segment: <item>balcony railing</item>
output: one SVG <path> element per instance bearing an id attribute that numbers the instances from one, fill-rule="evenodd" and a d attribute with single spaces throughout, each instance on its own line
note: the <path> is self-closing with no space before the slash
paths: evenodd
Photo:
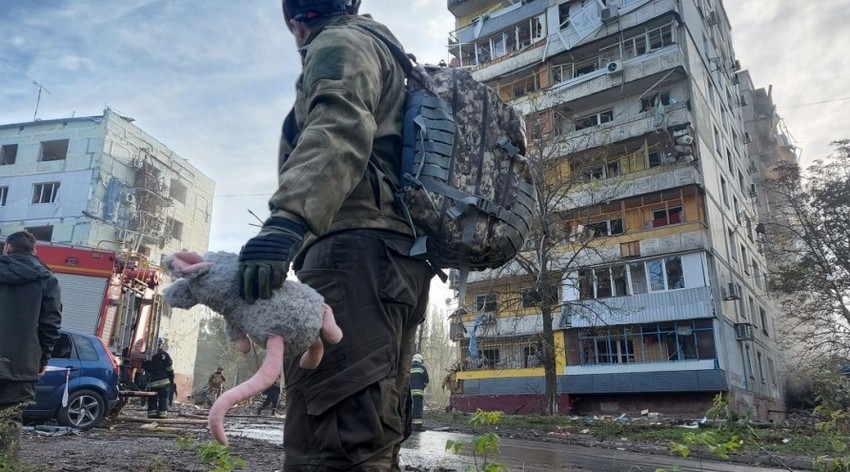
<path id="1" fill-rule="evenodd" d="M 691 162 L 678 162 L 624 175 L 615 178 L 590 182 L 576 185 L 571 191 L 570 198 L 563 201 L 563 208 L 558 209 L 565 211 L 596 204 L 606 200 L 618 200 L 632 197 L 695 184 L 702 184 L 702 177 Z"/>
<path id="2" fill-rule="evenodd" d="M 712 317 L 711 287 L 695 288 L 674 290 L 596 300 L 586 300 L 567 305 L 562 316 L 561 327 L 580 328 L 615 325 L 649 323 Z"/>
<path id="3" fill-rule="evenodd" d="M 472 355 L 469 348 L 470 340 L 465 338 L 461 343 L 461 347 L 464 357 L 460 364 L 460 371 L 472 371 L 533 368 L 543 367 L 539 356 L 541 342 L 537 336 L 513 336 L 500 338 L 480 338 L 476 340 L 476 355 Z"/>
<path id="4" fill-rule="evenodd" d="M 481 8 L 486 5 L 500 3 L 495 0 L 447 0 L 447 8 L 454 16 L 459 17 L 465 16 L 476 10 Z"/>
<path id="5" fill-rule="evenodd" d="M 643 136 L 658 129 L 654 111 L 622 116 L 616 115 L 613 121 L 575 131 L 561 130 L 562 135 L 554 140 L 556 148 L 547 149 L 542 155 L 551 156 L 562 156 L 577 153 L 601 146 L 614 144 Z M 687 108 L 687 102 L 678 102 L 664 107 L 664 116 L 665 126 L 674 128 L 694 122 Z M 569 123 L 564 122 L 563 128 L 567 127 Z"/>
<path id="6" fill-rule="evenodd" d="M 686 62 L 684 54 L 678 45 L 671 45 L 658 51 L 621 62 L 621 66 L 612 74 L 604 67 L 576 76 L 572 73 L 567 76 L 562 75 L 564 65 L 553 66 L 556 72 L 555 77 L 572 77 L 567 80 L 553 85 L 547 89 L 545 94 L 539 95 L 530 95 L 517 100 L 514 104 L 525 113 L 542 110 L 559 104 L 572 102 L 613 88 L 619 92 L 619 86 L 625 84 L 678 68 L 684 69 Z"/>

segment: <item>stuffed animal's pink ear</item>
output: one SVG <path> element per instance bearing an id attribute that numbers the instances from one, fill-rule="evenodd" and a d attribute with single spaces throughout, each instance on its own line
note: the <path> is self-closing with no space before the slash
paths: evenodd
<path id="1" fill-rule="evenodd" d="M 171 263 L 173 267 L 183 273 L 188 273 L 197 272 L 211 267 L 213 264 L 204 260 L 202 256 L 196 253 L 187 251 L 181 251 L 172 255 L 172 259 Z"/>

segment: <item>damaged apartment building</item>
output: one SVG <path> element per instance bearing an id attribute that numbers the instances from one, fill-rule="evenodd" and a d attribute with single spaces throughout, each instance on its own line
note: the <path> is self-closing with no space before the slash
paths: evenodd
<path id="1" fill-rule="evenodd" d="M 0 236 L 26 229 L 40 241 L 113 251 L 129 260 L 144 260 L 157 267 L 163 256 L 184 248 L 200 252 L 206 251 L 209 241 L 214 183 L 190 163 L 135 125 L 131 119 L 106 108 L 102 115 L 56 119 L 0 125 Z M 161 330 L 175 363 L 179 392 L 189 392 L 197 342 L 199 312 L 181 312 L 181 317 L 169 317 L 166 309 Z M 73 290 L 63 290 L 63 298 L 76 296 Z"/>
<path id="2" fill-rule="evenodd" d="M 766 263 L 762 254 L 758 202 L 760 180 L 755 178 L 743 111 L 748 102 L 740 87 L 741 66 L 734 54 L 730 25 L 721 0 L 447 0 L 457 25 L 449 40 L 450 66 L 466 68 L 530 117 L 546 115 L 547 131 L 558 140 L 555 158 L 564 163 L 561 178 L 574 180 L 561 213 L 572 236 L 556 248 L 570 265 L 561 267 L 557 313 L 553 321 L 559 410 L 580 413 L 652 412 L 702 415 L 719 392 L 729 396 L 733 409 L 767 420 L 784 415 L 780 357 L 776 345 L 776 307 L 766 290 Z M 463 327 L 454 331 L 462 361 L 454 374 L 452 405 L 459 410 L 492 409 L 521 412 L 541 411 L 544 374 L 539 359 L 543 317 L 532 300 L 525 301 L 534 280 L 503 271 L 472 273 L 459 319 Z M 584 252 L 574 243 L 585 240 Z"/>

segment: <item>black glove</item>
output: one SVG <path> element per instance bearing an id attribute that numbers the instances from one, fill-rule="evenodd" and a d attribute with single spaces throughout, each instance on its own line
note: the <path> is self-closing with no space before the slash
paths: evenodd
<path id="1" fill-rule="evenodd" d="M 288 271 L 292 259 L 300 246 L 305 230 L 301 225 L 293 221 L 279 217 L 270 217 L 265 222 L 259 234 L 248 241 L 242 248 L 239 255 L 238 277 L 240 297 L 249 303 L 253 303 L 258 298 L 269 299 L 273 290 L 281 287 Z"/>

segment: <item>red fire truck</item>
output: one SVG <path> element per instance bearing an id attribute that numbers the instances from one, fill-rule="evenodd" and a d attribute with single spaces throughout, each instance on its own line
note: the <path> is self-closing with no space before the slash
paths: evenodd
<path id="1" fill-rule="evenodd" d="M 124 366 L 137 366 L 156 351 L 163 305 L 161 296 L 156 289 L 162 282 L 163 273 L 159 267 L 151 265 L 145 257 L 135 253 L 123 253 L 93 248 L 46 243 L 38 243 L 37 255 L 54 273 L 59 281 L 62 299 L 62 326 L 92 333 L 99 337 Z"/>

